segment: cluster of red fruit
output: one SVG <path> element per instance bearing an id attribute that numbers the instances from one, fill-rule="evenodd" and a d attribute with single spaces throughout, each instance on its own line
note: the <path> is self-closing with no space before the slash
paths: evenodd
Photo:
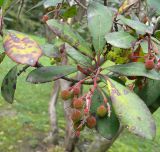
<path id="1" fill-rule="evenodd" d="M 75 133 L 78 137 L 80 134 L 80 130 L 81 132 L 84 128 L 86 126 L 91 129 L 95 128 L 97 123 L 96 121 L 96 117 L 92 115 L 89 111 L 86 110 L 86 103 L 83 97 L 78 97 L 81 91 L 80 87 L 73 87 L 72 90 L 64 90 L 61 92 L 61 96 L 63 100 L 67 100 L 72 98 L 72 103 L 71 105 L 72 109 L 71 118 L 73 122 L 73 127 L 75 131 Z M 107 108 L 103 105 L 99 105 L 101 106 L 97 107 L 96 114 L 97 117 L 105 117 L 107 113 Z"/>

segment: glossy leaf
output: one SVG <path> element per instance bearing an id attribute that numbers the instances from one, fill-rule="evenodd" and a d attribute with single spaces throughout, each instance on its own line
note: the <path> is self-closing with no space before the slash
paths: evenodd
<path id="1" fill-rule="evenodd" d="M 45 9 L 51 7 L 57 6 L 59 2 L 60 3 L 63 1 L 61 0 L 46 0 L 43 5 L 44 5 L 44 7 Z"/>
<path id="2" fill-rule="evenodd" d="M 131 48 L 132 44 L 132 43 L 136 41 L 136 39 L 128 33 L 126 32 L 121 31 L 119 32 L 113 32 L 106 35 L 105 38 L 107 42 L 108 43 L 116 47 L 127 49 L 127 48 Z"/>
<path id="3" fill-rule="evenodd" d="M 118 120 L 114 113 L 113 109 L 111 109 L 112 113 L 111 112 L 111 117 L 107 117 L 107 115 L 103 118 L 99 118 L 98 116 L 96 117 L 97 123 L 97 124 L 96 128 L 100 135 L 104 137 L 104 138 L 111 139 L 116 135 L 119 129 L 119 125 L 120 125 Z M 94 116 L 96 113 L 97 107 L 103 104 L 104 104 L 103 97 L 101 93 L 96 89 L 92 97 L 91 111 L 90 111 Z M 109 103 L 111 104 L 109 97 L 107 95 Z"/>
<path id="4" fill-rule="evenodd" d="M 125 18 L 124 16 L 120 15 L 119 14 L 118 19 L 120 19 L 121 22 L 126 25 L 137 31 L 137 33 L 142 34 L 148 33 L 151 34 L 153 33 L 153 27 L 149 26 L 146 25 L 138 21 L 133 20 Z"/>
<path id="5" fill-rule="evenodd" d="M 10 70 L 4 78 L 1 86 L 1 93 L 3 97 L 7 102 L 12 103 L 13 103 L 16 86 L 17 80 L 17 66 L 15 66 L 11 69 Z"/>
<path id="6" fill-rule="evenodd" d="M 34 67 L 37 62 L 42 53 L 42 51 L 38 44 L 32 39 L 26 35 L 22 33 L 13 31 L 8 31 L 5 36 L 3 42 L 3 44 L 5 52 L 13 61 L 17 63 L 30 65 Z"/>
<path id="7" fill-rule="evenodd" d="M 135 63 L 130 63 L 121 65 L 117 65 L 111 66 L 107 68 L 106 69 L 119 74 L 121 75 L 130 76 L 142 76 L 147 77 L 151 79 L 160 80 L 160 73 L 155 70 L 156 69 L 150 70 L 146 70 L 144 63 L 137 62 Z"/>
<path id="8" fill-rule="evenodd" d="M 153 118 L 149 110 L 146 105 L 136 94 L 132 92 L 124 86 L 111 79 L 107 79 L 108 85 L 108 89 L 110 93 L 111 98 L 113 107 L 117 116 L 122 124 L 122 125 L 126 126 L 129 131 L 137 135 L 147 139 L 152 139 L 155 137 L 156 129 L 155 123 Z"/>
<path id="9" fill-rule="evenodd" d="M 155 10 L 156 10 L 157 13 L 160 14 L 160 6 L 159 8 L 160 4 L 160 1 L 158 0 L 147 0 L 148 5 Z"/>
<path id="10" fill-rule="evenodd" d="M 94 1 L 90 3 L 87 10 L 88 23 L 88 27 L 91 34 L 94 47 L 97 53 L 97 54 L 101 54 L 103 50 L 103 48 L 105 44 L 105 35 L 111 31 L 112 23 L 112 14 L 111 10 L 107 7 L 97 2 L 94 2 Z"/>
<path id="11" fill-rule="evenodd" d="M 152 105 L 153 103 L 157 101 L 157 100 L 160 96 L 160 81 L 155 80 L 147 79 L 145 85 L 142 89 L 139 89 L 137 85 L 134 90 L 138 95 L 146 104 L 148 106 Z"/>
<path id="12" fill-rule="evenodd" d="M 56 20 L 54 19 L 50 19 L 52 20 L 48 20 L 47 23 L 52 32 L 65 42 L 66 42 L 72 46 L 73 47 L 77 49 L 81 52 L 88 55 L 88 56 L 92 56 L 92 50 L 90 48 L 89 44 L 77 33 L 67 24 Z"/>
<path id="13" fill-rule="evenodd" d="M 66 44 L 66 52 L 68 55 L 69 56 L 73 59 L 79 64 L 83 65 L 84 66 L 91 66 L 92 64 L 92 62 L 90 58 L 77 51 L 77 50 L 70 46 Z"/>
<path id="14" fill-rule="evenodd" d="M 74 66 L 65 65 L 63 66 L 52 66 L 42 67 L 34 70 L 30 72 L 28 76 L 27 77 L 27 81 L 33 83 L 44 83 L 56 80 L 64 76 L 68 75 L 77 71 L 77 68 Z"/>
<path id="15" fill-rule="evenodd" d="M 1 64 L 5 56 L 5 53 L 4 52 L 0 54 L 0 62 Z"/>

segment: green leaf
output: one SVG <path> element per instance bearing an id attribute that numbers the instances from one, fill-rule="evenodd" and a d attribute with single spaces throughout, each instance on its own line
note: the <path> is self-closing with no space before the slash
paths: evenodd
<path id="1" fill-rule="evenodd" d="M 51 44 L 46 44 L 42 46 L 41 47 L 42 51 L 45 56 L 53 58 L 55 57 L 59 57 L 60 55 L 59 50 L 55 45 Z"/>
<path id="2" fill-rule="evenodd" d="M 90 58 L 77 51 L 77 50 L 70 46 L 66 44 L 66 52 L 68 55 L 69 56 L 78 63 L 84 66 L 91 66 L 92 64 L 92 62 Z"/>
<path id="3" fill-rule="evenodd" d="M 155 10 L 156 10 L 159 15 L 160 13 L 160 6 L 159 8 L 160 4 L 160 1 L 158 0 L 147 0 L 148 5 Z"/>
<path id="4" fill-rule="evenodd" d="M 117 65 L 111 66 L 107 68 L 106 69 L 119 74 L 121 75 L 130 76 L 142 76 L 147 77 L 151 79 L 160 80 L 160 73 L 158 73 L 155 69 L 151 70 L 146 70 L 144 63 L 137 62 L 135 63 L 130 63 L 121 65 Z"/>
<path id="5" fill-rule="evenodd" d="M 143 53 L 148 53 L 148 41 L 147 40 L 143 40 L 140 44 L 140 45 L 142 49 Z"/>
<path id="6" fill-rule="evenodd" d="M 105 35 L 111 31 L 112 23 L 112 14 L 111 10 L 107 7 L 99 3 L 92 1 L 89 5 L 87 11 L 88 23 L 88 27 L 91 34 L 94 47 L 97 54 L 101 54 L 103 50 L 103 48 L 105 44 Z"/>
<path id="7" fill-rule="evenodd" d="M 3 5 L 4 1 L 5 0 L 0 0 L 0 7 Z"/>
<path id="8" fill-rule="evenodd" d="M 140 90 L 139 89 L 137 85 L 134 90 L 138 95 L 146 104 L 148 106 L 152 105 L 153 103 L 157 101 L 157 100 L 160 96 L 160 81 L 155 80 L 147 79 L 144 87 Z"/>
<path id="9" fill-rule="evenodd" d="M 120 19 L 121 22 L 126 25 L 137 31 L 138 34 L 143 34 L 147 33 L 152 34 L 153 32 L 153 27 L 149 26 L 146 25 L 138 21 L 133 20 L 125 18 L 124 16 L 120 15 L 119 14 L 118 19 Z"/>
<path id="10" fill-rule="evenodd" d="M 118 120 L 112 108 L 111 110 L 112 112 L 110 117 L 107 117 L 107 116 L 103 118 L 96 117 L 97 123 L 97 124 L 96 128 L 100 135 L 104 137 L 104 138 L 111 139 L 116 135 L 119 129 L 119 127 L 120 125 Z M 97 107 L 98 107 L 103 104 L 104 104 L 103 97 L 99 90 L 97 89 L 96 89 L 92 97 L 92 102 L 90 111 L 94 116 L 96 113 Z M 109 102 L 112 107 L 110 100 L 111 99 L 107 96 Z"/>
<path id="11" fill-rule="evenodd" d="M 59 38 L 71 45 L 73 47 L 77 49 L 81 52 L 88 55 L 89 56 L 93 56 L 92 54 L 92 50 L 90 48 L 89 44 L 77 33 L 67 24 L 56 20 L 54 19 L 52 19 L 47 21 L 47 24 L 51 30 L 55 35 L 59 36 Z"/>
<path id="12" fill-rule="evenodd" d="M 31 38 L 28 36 L 22 33 L 15 31 L 9 30 L 5 35 L 3 41 L 3 45 L 5 52 L 14 62 L 22 64 L 26 64 L 31 66 L 35 66 L 39 58 L 42 54 L 42 51 L 38 44 Z"/>
<path id="13" fill-rule="evenodd" d="M 160 30 L 156 30 L 154 34 L 157 39 L 160 40 Z"/>
<path id="14" fill-rule="evenodd" d="M 156 132 L 156 128 L 154 120 L 149 110 L 142 100 L 134 93 L 132 92 L 124 86 L 111 79 L 107 78 L 108 85 L 108 89 L 110 93 L 111 98 L 113 107 L 117 116 L 122 124 L 123 125 L 131 132 L 144 138 L 149 139 L 153 139 L 155 136 Z"/>
<path id="15" fill-rule="evenodd" d="M 128 33 L 126 32 L 121 31 L 119 32 L 113 32 L 106 35 L 105 38 L 107 42 L 108 43 L 116 47 L 122 48 L 126 49 L 131 48 L 132 44 L 132 43 L 136 41 L 136 39 Z"/>
<path id="16" fill-rule="evenodd" d="M 62 2 L 62 0 L 46 0 L 43 5 L 44 5 L 44 7 L 45 9 L 51 7 L 57 6 L 57 4 Z"/>
<path id="17" fill-rule="evenodd" d="M 17 66 L 15 66 L 11 69 L 10 70 L 4 78 L 1 86 L 1 93 L 3 97 L 7 102 L 12 103 L 13 103 L 16 86 L 17 80 Z"/>
<path id="18" fill-rule="evenodd" d="M 77 10 L 76 5 L 74 5 L 70 7 L 66 10 L 65 11 L 62 15 L 63 19 L 64 17 L 65 19 L 74 17 L 77 13 Z"/>
<path id="19" fill-rule="evenodd" d="M 14 0 L 7 0 L 3 1 L 3 3 L 2 8 L 3 12 L 4 13 L 8 10 L 11 5 L 13 1 Z"/>
<path id="20" fill-rule="evenodd" d="M 5 53 L 4 52 L 0 54 L 0 63 L 2 63 L 2 62 L 5 57 Z"/>
<path id="21" fill-rule="evenodd" d="M 30 72 L 28 76 L 27 77 L 27 81 L 33 83 L 44 83 L 56 80 L 64 76 L 66 76 L 77 71 L 77 68 L 74 66 L 65 65 L 63 66 L 52 66 L 42 67 L 34 70 Z"/>

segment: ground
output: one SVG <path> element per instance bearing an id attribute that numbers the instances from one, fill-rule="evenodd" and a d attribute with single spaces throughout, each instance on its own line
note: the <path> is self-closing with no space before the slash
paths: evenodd
<path id="1" fill-rule="evenodd" d="M 54 146 L 54 147 L 50 144 L 46 144 L 44 139 L 47 137 L 50 130 L 50 126 L 48 116 L 48 104 L 50 99 L 50 95 L 53 87 L 53 83 L 41 84 L 37 84 L 35 85 L 24 82 L 27 75 L 27 71 L 19 77 L 17 87 L 14 103 L 11 105 L 5 102 L 0 95 L 0 152 L 62 152 L 64 151 L 62 146 Z M 142 139 L 125 131 L 120 136 L 113 145 L 109 151 L 110 152 L 160 152 L 160 108 L 155 114 L 154 112 L 154 117 L 156 121 L 157 127 L 157 133 L 156 137 L 154 141 L 150 141 Z M 60 98 L 57 106 L 58 120 L 61 143 L 63 146 L 63 141 L 65 124 L 63 111 L 62 106 L 62 102 Z M 81 136 L 81 139 L 79 143 L 79 147 L 83 148 L 87 147 L 94 138 L 93 131 L 85 130 Z M 7 72 L 14 64 L 10 59 L 6 57 L 4 62 L 0 66 L 0 83 L 2 82 L 3 78 Z M 44 39 L 33 36 L 41 45 L 46 41 Z M 41 59 L 42 64 L 49 64 L 49 60 Z M 85 144 L 85 147 L 81 146 Z"/>

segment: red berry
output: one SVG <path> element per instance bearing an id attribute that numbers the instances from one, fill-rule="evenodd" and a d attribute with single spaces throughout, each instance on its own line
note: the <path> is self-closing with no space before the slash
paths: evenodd
<path id="1" fill-rule="evenodd" d="M 97 115 L 100 117 L 104 117 L 107 113 L 107 108 L 103 105 L 102 105 L 98 107 L 97 110 Z"/>
<path id="2" fill-rule="evenodd" d="M 66 90 L 64 90 L 61 92 L 61 96 L 63 100 L 68 100 L 71 96 L 71 95 L 70 91 Z"/>
<path id="3" fill-rule="evenodd" d="M 80 110 L 74 109 L 72 112 L 71 117 L 72 121 L 76 123 L 77 122 L 81 120 L 82 116 L 82 114 Z"/>
<path id="4" fill-rule="evenodd" d="M 78 87 L 74 87 L 73 90 L 73 94 L 75 95 L 79 95 L 81 90 L 80 91 L 80 87 L 76 86 Z"/>
<path id="5" fill-rule="evenodd" d="M 96 125 L 96 118 L 94 116 L 90 116 L 86 119 L 86 123 L 87 127 L 91 129 L 95 127 Z"/>
<path id="6" fill-rule="evenodd" d="M 145 61 L 145 66 L 147 70 L 151 70 L 155 67 L 154 60 L 153 59 L 149 59 Z"/>
<path id="7" fill-rule="evenodd" d="M 84 104 L 84 101 L 83 100 L 79 98 L 75 98 L 73 101 L 73 107 L 77 109 L 82 109 Z"/>
<path id="8" fill-rule="evenodd" d="M 44 23 L 49 19 L 48 15 L 43 15 L 42 20 Z"/>

